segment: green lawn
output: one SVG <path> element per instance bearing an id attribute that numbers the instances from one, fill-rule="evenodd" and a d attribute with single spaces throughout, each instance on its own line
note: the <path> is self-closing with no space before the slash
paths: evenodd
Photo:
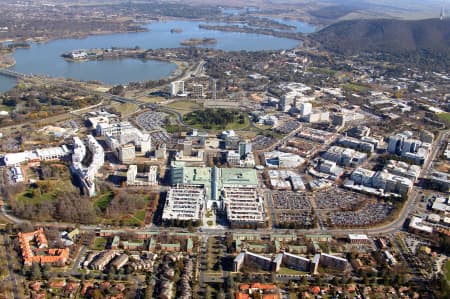
<path id="1" fill-rule="evenodd" d="M 138 220 L 143 222 L 145 220 L 146 210 L 147 209 L 142 209 L 144 210 L 138 210 L 134 215 L 134 217 L 138 219 Z"/>
<path id="2" fill-rule="evenodd" d="M 47 185 L 45 187 L 32 188 L 28 188 L 23 192 L 16 196 L 16 201 L 25 201 L 32 204 L 37 204 L 44 201 L 54 200 L 58 194 L 62 192 L 66 192 L 74 188 L 69 180 L 50 180 L 46 181 L 42 181 L 37 184 Z M 47 190 L 47 192 L 43 192 L 39 190 Z"/>
<path id="3" fill-rule="evenodd" d="M 194 101 L 182 100 L 183 101 L 178 101 L 170 103 L 171 104 L 166 105 L 167 108 L 169 108 L 173 109 L 177 111 L 181 114 L 184 115 L 195 110 L 198 110 L 203 108 L 202 105 L 199 104 Z"/>
<path id="4" fill-rule="evenodd" d="M 98 196 L 94 201 L 95 201 L 94 204 L 95 207 L 100 209 L 103 213 L 105 211 L 110 201 L 112 200 L 113 196 L 113 192 L 109 191 L 105 193 Z"/>
<path id="5" fill-rule="evenodd" d="M 279 272 L 278 272 L 279 274 L 290 275 L 303 275 L 308 274 L 305 272 L 296 270 L 284 267 L 281 267 Z"/>
<path id="6" fill-rule="evenodd" d="M 442 113 L 438 114 L 439 121 L 440 120 L 444 122 L 448 125 L 450 125 L 450 113 L 448 112 L 446 113 Z"/>
<path id="7" fill-rule="evenodd" d="M 106 238 L 101 237 L 97 237 L 94 242 L 94 243 L 91 248 L 91 249 L 96 250 L 104 250 L 107 242 Z"/>
<path id="8" fill-rule="evenodd" d="M 214 131 L 231 130 L 241 130 L 248 127 L 250 123 L 250 121 L 246 113 L 239 113 L 241 112 L 236 110 L 230 109 L 206 109 L 208 110 L 197 111 L 184 115 L 184 120 L 186 124 L 199 129 L 210 130 Z M 219 112 L 220 110 L 224 111 L 230 116 L 231 114 L 231 119 L 229 118 L 226 122 L 224 117 L 221 117 Z M 213 123 L 216 119 L 223 119 L 223 122 Z M 239 118 L 242 117 L 242 120 Z"/>
<path id="9" fill-rule="evenodd" d="M 345 89 L 350 90 L 354 92 L 363 93 L 367 92 L 368 88 L 366 86 L 352 83 L 347 83 L 349 84 L 345 84 L 344 87 Z"/>
<path id="10" fill-rule="evenodd" d="M 4 111 L 11 112 L 15 107 L 3 105 L 0 104 L 0 111 Z"/>

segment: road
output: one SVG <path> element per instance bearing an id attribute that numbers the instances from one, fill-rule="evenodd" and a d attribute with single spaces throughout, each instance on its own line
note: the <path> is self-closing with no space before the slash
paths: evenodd
<path id="1" fill-rule="evenodd" d="M 72 276 L 73 275 L 74 276 L 78 274 L 78 270 L 81 258 L 84 257 L 87 249 L 87 246 L 83 245 L 82 246 L 78 253 L 72 268 L 70 272 Z"/>

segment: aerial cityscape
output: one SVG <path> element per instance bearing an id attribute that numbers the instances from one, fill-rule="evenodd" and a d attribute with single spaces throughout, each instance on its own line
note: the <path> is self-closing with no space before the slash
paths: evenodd
<path id="1" fill-rule="evenodd" d="M 450 1 L 364 0 L 229 0 L 1 0 L 0 15 L 0 299 L 93 298 L 167 299 L 422 298 L 450 298 Z"/>

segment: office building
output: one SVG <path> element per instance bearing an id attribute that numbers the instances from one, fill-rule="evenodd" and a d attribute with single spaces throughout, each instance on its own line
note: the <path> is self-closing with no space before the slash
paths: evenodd
<path id="1" fill-rule="evenodd" d="M 202 211 L 205 204 L 205 189 L 201 188 L 191 187 L 189 188 L 172 188 L 168 191 L 163 212 L 162 219 L 165 220 L 188 220 L 197 221 L 201 219 Z"/>
<path id="2" fill-rule="evenodd" d="M 300 108 L 300 115 L 302 116 L 306 116 L 312 113 L 312 104 L 308 102 L 304 102 L 306 103 L 301 103 Z"/>
<path id="3" fill-rule="evenodd" d="M 239 154 L 241 158 L 245 157 L 248 154 L 252 152 L 252 143 L 248 141 L 240 141 L 238 145 L 239 150 Z"/>
<path id="4" fill-rule="evenodd" d="M 337 142 L 339 145 L 361 151 L 366 152 L 373 152 L 375 148 L 374 144 L 367 142 L 351 137 L 341 137 Z"/>
<path id="5" fill-rule="evenodd" d="M 367 154 L 353 150 L 354 149 L 345 148 L 338 146 L 332 146 L 324 153 L 322 157 L 327 160 L 333 161 L 342 166 L 356 166 L 363 163 L 367 160 Z"/>
<path id="6" fill-rule="evenodd" d="M 85 157 L 80 155 L 83 153 L 82 150 L 76 152 L 78 156 L 75 162 L 72 163 L 71 168 L 72 173 L 79 179 L 83 192 L 91 197 L 95 196 L 95 177 L 100 169 L 104 163 L 104 150 L 103 148 L 92 135 L 87 135 L 87 147 L 92 154 L 91 164 L 86 167 L 82 163 L 77 161 L 82 161 Z M 73 142 L 79 142 L 77 139 Z M 85 155 L 86 151 L 84 151 Z"/>
<path id="7" fill-rule="evenodd" d="M 184 86 L 184 81 L 175 81 L 170 83 L 170 94 L 173 98 L 174 97 L 180 94 L 184 94 L 185 93 Z"/>
<path id="8" fill-rule="evenodd" d="M 203 98 L 204 96 L 204 88 L 202 84 L 193 84 L 192 86 L 191 93 L 191 97 L 194 98 Z"/>
<path id="9" fill-rule="evenodd" d="M 227 154 L 227 163 L 231 166 L 238 166 L 240 165 L 241 157 L 239 153 L 235 151 L 228 151 Z"/>
<path id="10" fill-rule="evenodd" d="M 119 161 L 123 163 L 125 162 L 129 162 L 134 160 L 136 156 L 135 150 L 135 146 L 132 144 L 127 144 L 119 146 L 118 151 L 118 157 Z"/>
<path id="11" fill-rule="evenodd" d="M 3 160 L 6 166 L 18 166 L 25 163 L 39 163 L 42 161 L 49 161 L 62 159 L 70 155 L 71 151 L 64 145 L 60 147 L 54 147 L 41 149 L 37 149 L 32 151 L 27 151 L 16 153 L 9 153 L 5 154 Z"/>
<path id="12" fill-rule="evenodd" d="M 252 224 L 257 226 L 264 225 L 265 221 L 264 203 L 263 198 L 258 195 L 256 188 L 252 187 L 233 187 L 223 187 L 222 192 L 224 209 L 226 212 L 228 221 L 232 227 L 244 224 Z"/>
<path id="13" fill-rule="evenodd" d="M 170 173 L 170 184 L 173 186 L 196 186 L 205 188 L 207 203 L 207 208 L 210 209 L 213 205 L 220 209 L 223 207 L 222 203 L 221 192 L 224 187 L 243 187 L 245 188 L 252 187 L 256 189 L 258 186 L 258 181 L 257 174 L 255 169 L 239 168 L 195 167 L 176 166 L 171 168 Z"/>

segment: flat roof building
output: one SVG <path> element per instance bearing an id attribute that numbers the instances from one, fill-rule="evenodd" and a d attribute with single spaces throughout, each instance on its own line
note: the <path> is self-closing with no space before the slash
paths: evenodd
<path id="1" fill-rule="evenodd" d="M 258 196 L 256 188 L 252 187 L 245 188 L 243 187 L 224 187 L 222 192 L 224 208 L 227 214 L 227 218 L 231 225 L 232 226 L 249 223 L 259 225 L 265 223 L 264 203 L 262 197 Z"/>
<path id="2" fill-rule="evenodd" d="M 172 186 L 196 186 L 204 188 L 207 201 L 207 208 L 210 209 L 213 205 L 217 205 L 218 209 L 223 207 L 222 203 L 221 192 L 224 187 L 258 187 L 258 177 L 255 169 L 241 168 L 194 167 L 182 167 L 172 167 L 170 174 L 170 182 Z"/>
<path id="3" fill-rule="evenodd" d="M 203 208 L 205 201 L 205 189 L 192 187 L 190 188 L 173 188 L 168 191 L 166 199 L 163 213 L 162 218 L 164 220 L 189 220 L 196 221 L 200 220 Z"/>

